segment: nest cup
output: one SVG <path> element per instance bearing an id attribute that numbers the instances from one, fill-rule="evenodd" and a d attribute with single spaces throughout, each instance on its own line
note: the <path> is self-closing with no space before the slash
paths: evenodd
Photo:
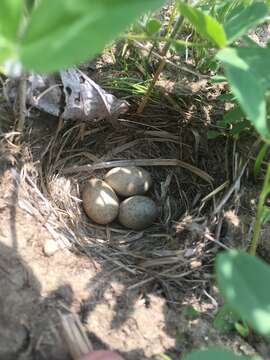
<path id="1" fill-rule="evenodd" d="M 211 177 L 199 168 L 205 168 L 205 163 L 191 164 L 194 142 L 192 137 L 181 138 L 175 134 L 175 130 L 178 126 L 178 115 L 159 109 L 152 108 L 146 122 L 141 122 L 130 117 L 129 122 L 118 129 L 112 130 L 111 126 L 105 123 L 84 124 L 84 138 L 81 142 L 81 128 L 79 124 L 66 123 L 62 129 L 56 133 L 47 149 L 46 157 L 43 157 L 43 173 L 40 178 L 46 173 L 46 199 L 53 215 L 54 231 L 70 246 L 75 247 L 91 257 L 95 254 L 111 261 L 116 266 L 120 266 L 131 274 L 142 274 L 157 271 L 161 274 L 170 268 L 175 259 L 175 254 L 181 254 L 187 248 L 193 247 L 194 238 L 188 235 L 190 223 L 196 222 L 196 206 L 199 206 L 199 199 L 211 192 Z M 143 168 L 151 174 L 152 185 L 147 195 L 155 201 L 159 208 L 159 219 L 150 227 L 142 231 L 132 231 L 114 223 L 104 226 L 91 223 L 85 214 L 82 204 L 80 189 L 87 180 L 92 177 L 103 179 L 108 171 L 119 166 L 129 167 L 134 166 Z M 185 273 L 190 267 L 185 262 L 174 271 L 173 275 Z M 179 160 L 179 143 L 185 150 Z M 187 216 L 193 210 L 193 217 Z M 138 267 L 138 256 L 141 260 Z M 199 223 L 198 228 L 204 227 Z M 41 154 L 36 154 L 38 159 Z M 213 167 L 211 161 L 209 167 Z"/>

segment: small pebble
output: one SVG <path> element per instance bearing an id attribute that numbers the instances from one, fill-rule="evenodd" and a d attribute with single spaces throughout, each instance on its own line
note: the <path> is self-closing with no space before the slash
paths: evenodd
<path id="1" fill-rule="evenodd" d="M 59 250 L 59 246 L 55 240 L 51 239 L 47 239 L 43 245 L 43 251 L 45 255 L 49 257 L 53 255 Z"/>
<path id="2" fill-rule="evenodd" d="M 119 210 L 119 202 L 117 196 L 112 188 L 105 182 L 101 180 L 96 178 L 91 178 L 86 184 L 83 190 L 82 199 L 83 197 L 83 205 L 86 213 L 90 219 L 99 224 L 105 225 L 110 223 L 117 217 Z"/>
<path id="3" fill-rule="evenodd" d="M 151 199 L 145 196 L 134 196 L 124 200 L 120 205 L 119 214 L 119 222 L 124 226 L 130 229 L 137 230 L 142 230 L 146 228 L 152 224 L 155 220 L 158 214 L 158 210 L 155 202 Z"/>
<path id="4" fill-rule="evenodd" d="M 104 179 L 115 191 L 119 195 L 126 197 L 134 195 L 142 195 L 146 193 L 149 189 L 151 187 L 152 181 L 150 173 L 144 169 L 139 167 L 132 166 L 130 167 L 117 167 L 112 169 L 106 174 Z"/>

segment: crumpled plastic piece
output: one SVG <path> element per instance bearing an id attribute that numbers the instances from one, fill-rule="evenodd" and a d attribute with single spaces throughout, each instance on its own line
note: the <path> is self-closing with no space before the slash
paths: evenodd
<path id="1" fill-rule="evenodd" d="M 36 108 L 55 116 L 60 117 L 64 120 L 76 120 L 89 121 L 106 119 L 110 120 L 114 120 L 127 111 L 129 107 L 128 101 L 118 99 L 113 95 L 108 93 L 75 66 L 68 69 L 61 71 L 59 75 L 47 75 L 33 74 L 29 75 L 27 82 L 27 103 Z M 5 91 L 9 98 L 14 99 L 16 95 L 16 86 L 13 80 L 8 80 Z"/>

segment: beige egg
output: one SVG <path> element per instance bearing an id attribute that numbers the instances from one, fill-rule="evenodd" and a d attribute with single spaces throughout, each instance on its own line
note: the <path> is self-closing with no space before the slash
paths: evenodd
<path id="1" fill-rule="evenodd" d="M 135 195 L 141 195 L 147 192 L 151 186 L 152 182 L 151 176 L 149 172 L 139 167 L 132 166 L 130 167 L 117 167 L 112 169 L 106 174 L 104 179 L 115 191 L 118 194 L 125 197 Z"/>
<path id="2" fill-rule="evenodd" d="M 152 224 L 156 218 L 158 214 L 158 210 L 156 205 L 154 201 L 148 197 L 138 195 L 140 196 L 133 196 L 126 199 L 120 204 L 119 212 L 119 216 L 118 218 L 120 223 L 124 226 L 131 229 L 136 230 L 141 230 L 146 228 Z"/>
<path id="3" fill-rule="evenodd" d="M 117 216 L 119 211 L 119 202 L 117 196 L 112 188 L 105 182 L 97 178 L 93 178 L 88 181 L 84 187 L 82 196 L 84 209 L 89 218 L 95 222 L 103 225 L 108 224 L 114 220 Z"/>

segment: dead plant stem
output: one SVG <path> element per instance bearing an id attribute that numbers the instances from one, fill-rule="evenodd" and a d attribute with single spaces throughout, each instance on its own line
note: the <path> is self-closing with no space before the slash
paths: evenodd
<path id="1" fill-rule="evenodd" d="M 159 64 L 153 79 L 148 88 L 146 93 L 143 98 L 142 101 L 139 106 L 137 112 L 138 114 L 142 113 L 148 101 L 154 87 L 160 75 L 166 64 L 166 59 L 161 59 L 163 60 L 160 60 Z M 171 33 L 170 38 L 170 39 L 174 39 L 179 31 L 183 23 L 184 17 L 180 16 L 177 21 Z M 170 41 L 167 41 L 161 53 L 161 57 L 166 57 L 168 51 L 170 47 L 171 43 Z"/>
<path id="2" fill-rule="evenodd" d="M 17 112 L 17 121 L 18 119 L 17 125 L 17 129 L 21 134 L 23 131 L 25 122 L 26 114 L 26 101 L 27 81 L 27 74 L 23 73 L 20 78 L 19 80 L 18 89 L 18 93 Z"/>

